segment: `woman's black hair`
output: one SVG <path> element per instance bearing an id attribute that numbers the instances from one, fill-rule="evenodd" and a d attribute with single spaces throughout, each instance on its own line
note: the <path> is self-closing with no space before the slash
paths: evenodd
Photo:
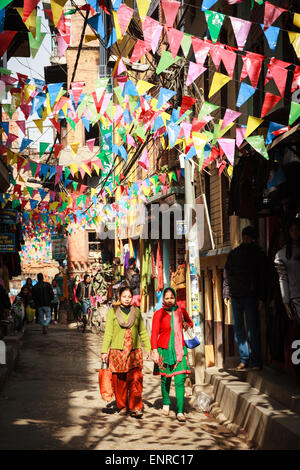
<path id="1" fill-rule="evenodd" d="M 135 262 L 136 262 L 135 258 L 133 257 L 131 257 L 130 259 L 129 257 L 128 264 L 130 266 Z"/>
<path id="2" fill-rule="evenodd" d="M 90 276 L 91 275 L 86 273 L 84 276 L 83 280 L 86 281 L 87 278 L 90 277 Z"/>
<path id="3" fill-rule="evenodd" d="M 163 298 L 164 298 L 167 292 L 171 292 L 174 296 L 176 300 L 176 294 L 173 288 L 169 287 L 168 286 L 165 290 L 164 288 L 163 294 Z"/>
<path id="4" fill-rule="evenodd" d="M 292 239 L 291 239 L 289 231 L 290 231 L 291 227 L 295 225 L 299 227 L 300 227 L 300 218 L 293 218 L 289 223 L 287 227 L 287 234 L 286 253 L 286 258 L 289 259 L 292 257 L 293 243 Z"/>
<path id="5" fill-rule="evenodd" d="M 122 286 L 119 291 L 119 297 L 121 297 L 122 293 L 127 290 L 129 290 L 133 298 L 133 293 L 132 289 L 128 286 Z"/>

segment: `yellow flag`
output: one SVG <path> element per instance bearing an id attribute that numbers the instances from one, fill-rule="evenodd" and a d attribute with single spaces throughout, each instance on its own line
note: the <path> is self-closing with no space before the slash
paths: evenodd
<path id="1" fill-rule="evenodd" d="M 91 172 L 89 168 L 84 164 L 82 164 L 80 165 L 83 170 L 84 168 L 84 170 L 91 178 Z"/>
<path id="2" fill-rule="evenodd" d="M 293 46 L 295 51 L 298 58 L 300 58 L 300 33 L 299 33 L 288 31 L 290 41 Z"/>
<path id="3" fill-rule="evenodd" d="M 85 43 L 87 43 L 98 39 L 98 36 L 96 35 L 85 35 Z"/>
<path id="4" fill-rule="evenodd" d="M 97 165 L 93 163 L 93 166 L 98 176 L 99 176 L 100 170 L 100 169 Z"/>
<path id="5" fill-rule="evenodd" d="M 201 159 L 203 158 L 203 153 L 205 145 L 206 144 L 208 140 L 208 136 L 202 133 L 193 132 L 192 135 L 193 141 L 198 158 Z"/>
<path id="6" fill-rule="evenodd" d="M 76 155 L 80 144 L 80 142 L 76 142 L 71 144 L 70 145 L 71 149 L 73 154 Z"/>
<path id="7" fill-rule="evenodd" d="M 296 27 L 300 28 L 300 15 L 299 13 L 295 13 L 293 19 L 293 23 Z"/>
<path id="8" fill-rule="evenodd" d="M 209 98 L 219 91 L 223 86 L 231 80 L 231 78 L 225 75 L 215 71 L 211 86 L 210 91 L 208 97 Z"/>
<path id="9" fill-rule="evenodd" d="M 113 14 L 114 24 L 116 32 L 117 39 L 118 41 L 123 38 L 121 31 L 117 14 L 117 12 L 113 11 Z"/>
<path id="10" fill-rule="evenodd" d="M 24 24 L 25 24 L 27 28 L 35 38 L 36 36 L 36 22 L 37 12 L 36 8 L 35 8 L 27 19 Z M 23 22 L 23 8 L 22 8 L 18 7 L 20 8 L 15 8 L 21 17 Z"/>
<path id="11" fill-rule="evenodd" d="M 36 87 L 32 85 L 25 84 L 24 88 L 24 92 L 25 102 L 27 103 L 32 93 L 35 91 Z"/>
<path id="12" fill-rule="evenodd" d="M 56 27 L 62 15 L 63 9 L 65 4 L 67 0 L 51 0 L 51 8 L 53 15 L 53 20 L 55 27 Z"/>
<path id="13" fill-rule="evenodd" d="M 38 128 L 41 134 L 43 133 L 43 119 L 36 119 L 38 120 L 34 120 L 34 122 Z"/>
<path id="14" fill-rule="evenodd" d="M 248 118 L 246 131 L 245 136 L 245 138 L 249 136 L 263 121 L 263 119 L 254 117 L 253 116 L 249 116 Z"/>
<path id="15" fill-rule="evenodd" d="M 95 188 L 91 188 L 91 197 L 92 199 L 95 195 L 96 193 L 97 195 L 97 189 Z"/>
<path id="16" fill-rule="evenodd" d="M 60 202 L 56 201 L 49 204 L 49 210 L 56 210 L 57 207 L 59 203 Z"/>
<path id="17" fill-rule="evenodd" d="M 136 86 L 136 88 L 139 94 L 139 96 L 143 95 L 145 93 L 155 85 L 143 80 L 139 80 Z"/>
<path id="18" fill-rule="evenodd" d="M 77 175 L 78 171 L 78 167 L 77 164 L 73 164 L 69 165 L 70 168 L 75 175 Z"/>
<path id="19" fill-rule="evenodd" d="M 21 182 L 25 183 L 25 182 L 21 175 L 19 174 L 18 178 L 19 182 Z"/>
<path id="20" fill-rule="evenodd" d="M 136 0 L 136 2 L 141 20 L 143 22 L 146 16 L 150 6 L 151 0 Z"/>

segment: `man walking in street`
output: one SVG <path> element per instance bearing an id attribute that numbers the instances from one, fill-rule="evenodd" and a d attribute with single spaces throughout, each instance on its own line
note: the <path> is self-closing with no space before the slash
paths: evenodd
<path id="1" fill-rule="evenodd" d="M 240 358 L 240 364 L 236 367 L 239 371 L 247 368 L 250 362 L 254 370 L 260 370 L 262 367 L 258 312 L 258 308 L 266 298 L 267 290 L 267 258 L 263 251 L 255 242 L 257 235 L 255 230 L 251 225 L 242 230 L 242 243 L 236 248 L 230 252 L 225 266 L 224 273 L 223 295 L 226 306 L 228 307 L 229 298 L 231 298 L 232 313 L 234 330 L 234 337 L 238 347 Z M 245 331 L 244 317 L 246 314 L 247 335 Z"/>
<path id="2" fill-rule="evenodd" d="M 79 283 L 77 287 L 76 294 L 77 299 L 78 299 L 82 306 L 83 320 L 84 328 L 85 328 L 87 321 L 87 317 L 88 309 L 90 309 L 91 305 L 91 297 L 95 296 L 95 293 L 91 282 L 91 278 L 89 274 L 85 274 L 84 276 L 84 280 Z"/>
<path id="3" fill-rule="evenodd" d="M 54 294 L 51 286 L 48 282 L 44 282 L 43 274 L 39 273 L 37 276 L 38 283 L 32 288 L 32 295 L 39 315 L 40 323 L 42 327 L 43 334 L 47 334 L 47 328 L 51 320 L 51 302 L 54 298 Z"/>

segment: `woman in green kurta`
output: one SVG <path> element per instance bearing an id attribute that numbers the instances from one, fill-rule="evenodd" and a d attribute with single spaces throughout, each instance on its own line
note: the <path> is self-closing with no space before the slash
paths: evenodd
<path id="1" fill-rule="evenodd" d="M 186 375 L 191 372 L 187 362 L 187 351 L 183 337 L 183 329 L 194 326 L 186 310 L 179 308 L 176 304 L 176 296 L 175 291 L 171 288 L 166 288 L 163 294 L 163 308 L 154 313 L 151 338 L 152 354 L 153 360 L 158 366 L 161 377 L 161 387 L 163 402 L 163 406 L 162 415 L 169 415 L 170 396 L 169 395 L 172 376 L 174 377 L 177 405 L 177 419 L 182 422 L 186 420 L 183 412 L 184 404 L 184 387 Z"/>

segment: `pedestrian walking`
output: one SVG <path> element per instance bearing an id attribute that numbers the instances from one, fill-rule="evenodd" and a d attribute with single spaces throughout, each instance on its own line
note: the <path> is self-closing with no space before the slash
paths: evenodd
<path id="1" fill-rule="evenodd" d="M 281 295 L 288 317 L 292 320 L 296 320 L 300 326 L 300 218 L 293 219 L 288 227 L 287 242 L 285 246 L 280 250 L 276 254 L 274 262 L 278 273 Z"/>
<path id="2" fill-rule="evenodd" d="M 24 301 L 22 297 L 18 295 L 15 299 L 12 306 L 12 310 L 14 321 L 14 330 L 18 332 L 24 332 L 25 314 L 25 312 Z"/>
<path id="3" fill-rule="evenodd" d="M 127 284 L 131 289 L 133 293 L 132 305 L 138 306 L 139 308 L 141 299 L 140 292 L 140 274 L 139 270 L 136 266 L 136 262 L 135 258 L 130 258 L 128 262 L 129 266 L 125 274 L 125 281 Z"/>
<path id="4" fill-rule="evenodd" d="M 118 293 L 119 291 L 121 280 L 121 276 L 120 259 L 119 257 L 115 257 L 113 261 L 112 270 L 112 303 L 116 303 L 118 301 L 119 297 Z"/>
<path id="5" fill-rule="evenodd" d="M 121 288 L 119 293 L 120 305 L 115 308 L 111 308 L 108 313 L 105 331 L 103 341 L 101 358 L 103 363 L 108 361 L 109 368 L 112 372 L 112 381 L 118 410 L 120 414 L 124 415 L 129 412 L 132 417 L 141 418 L 143 414 L 143 403 L 142 399 L 143 385 L 143 353 L 141 348 L 140 339 L 144 345 L 147 352 L 146 358 L 150 360 L 150 352 L 151 348 L 150 341 L 139 308 L 132 305 L 133 294 L 131 289 L 126 286 Z"/>
<path id="6" fill-rule="evenodd" d="M 87 322 L 87 317 L 88 311 L 91 307 L 91 297 L 94 297 L 95 295 L 90 275 L 86 273 L 84 276 L 84 280 L 80 282 L 79 283 L 76 290 L 76 296 L 80 303 L 81 303 L 82 309 L 84 328 Z"/>
<path id="7" fill-rule="evenodd" d="M 34 301 L 33 302 L 32 292 L 28 287 L 26 284 L 21 288 L 20 294 L 19 292 L 18 296 L 20 296 L 23 300 L 23 302 L 25 310 L 25 317 L 27 321 L 28 322 L 32 322 L 34 318 L 35 314 Z"/>
<path id="8" fill-rule="evenodd" d="M 54 298 L 54 294 L 51 286 L 49 282 L 44 282 L 44 278 L 42 273 L 40 273 L 36 276 L 38 281 L 32 289 L 32 293 L 35 304 L 38 311 L 40 323 L 42 327 L 43 334 L 47 334 L 47 329 L 49 324 L 51 320 L 51 302 Z"/>
<path id="9" fill-rule="evenodd" d="M 52 301 L 51 302 L 51 321 L 55 322 L 53 323 L 56 324 L 57 324 L 58 320 L 59 300 L 62 295 L 56 279 L 53 279 L 52 284 L 52 288 L 54 296 Z M 53 316 L 53 320 L 52 321 L 52 316 Z"/>
<path id="10" fill-rule="evenodd" d="M 163 290 L 163 307 L 154 313 L 152 324 L 151 344 L 152 350 L 152 358 L 155 364 L 157 364 L 161 378 L 161 388 L 163 403 L 163 407 L 162 414 L 166 416 L 169 414 L 170 400 L 169 396 L 172 377 L 174 377 L 177 406 L 177 420 L 185 423 L 184 406 L 185 383 L 186 375 L 191 373 L 187 361 L 187 350 L 183 336 L 183 330 L 193 326 L 193 323 L 185 309 L 180 309 L 176 302 L 176 292 L 170 287 Z"/>
<path id="11" fill-rule="evenodd" d="M 248 226 L 242 230 L 242 243 L 236 248 L 229 253 L 224 271 L 223 294 L 224 300 L 227 307 L 231 297 L 231 302 L 234 332 L 234 337 L 238 347 L 240 358 L 240 362 L 237 367 L 237 370 L 243 370 L 247 368 L 251 362 L 252 369 L 256 370 L 260 370 L 262 366 L 258 312 L 259 308 L 263 303 L 267 295 L 267 258 L 262 249 L 256 244 L 257 234 L 253 226 Z M 244 313 L 246 317 L 247 333 L 246 333 L 244 323 Z"/>

